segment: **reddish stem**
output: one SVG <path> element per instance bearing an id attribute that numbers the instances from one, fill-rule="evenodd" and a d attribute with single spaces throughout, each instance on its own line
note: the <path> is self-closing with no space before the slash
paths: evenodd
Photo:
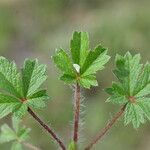
<path id="1" fill-rule="evenodd" d="M 80 94 L 81 96 L 80 86 L 77 82 L 75 89 L 75 93 L 74 98 L 75 98 L 74 111 L 74 129 L 73 140 L 75 144 L 77 144 L 79 136 L 79 127 L 80 113 L 80 96 L 81 98 Z"/>
<path id="2" fill-rule="evenodd" d="M 28 111 L 33 118 L 48 132 L 53 138 L 60 146 L 62 149 L 62 150 L 66 150 L 66 148 L 62 141 L 61 141 L 50 127 L 46 124 L 33 112 L 31 108 L 28 107 Z"/>
<path id="3" fill-rule="evenodd" d="M 127 104 L 126 104 L 122 106 L 119 112 L 115 114 L 115 115 L 109 123 L 104 127 L 92 141 L 84 150 L 90 150 L 100 139 L 101 141 L 101 139 L 112 127 L 120 117 L 121 117 L 125 110 Z"/>

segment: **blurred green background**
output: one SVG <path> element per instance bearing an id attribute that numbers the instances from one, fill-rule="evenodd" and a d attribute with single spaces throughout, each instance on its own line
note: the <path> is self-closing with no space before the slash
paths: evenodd
<path id="1" fill-rule="evenodd" d="M 58 80 L 58 73 L 51 59 L 51 55 L 54 55 L 55 49 L 61 47 L 69 49 L 69 41 L 74 30 L 84 31 L 88 31 L 90 35 L 90 43 L 92 47 L 101 42 L 103 46 L 108 47 L 109 53 L 112 57 L 105 69 L 97 74 L 99 86 L 90 90 L 83 90 L 85 106 L 85 124 L 81 133 L 81 147 L 89 141 L 97 132 L 101 128 L 102 128 L 111 117 L 120 108 L 105 102 L 108 96 L 103 90 L 105 88 L 110 86 L 112 81 L 114 78 L 111 70 L 114 65 L 114 58 L 116 53 L 124 54 L 127 51 L 131 51 L 131 53 L 141 53 L 144 62 L 150 58 L 150 5 L 150 0 L 0 0 L 0 54 L 12 60 L 15 60 L 20 67 L 26 57 L 33 58 L 38 58 L 43 63 L 47 63 L 49 77 L 45 85 L 47 88 L 52 99 L 44 110 L 36 111 L 50 125 L 62 136 L 67 144 L 70 140 L 71 135 L 72 110 L 72 100 L 73 96 L 71 88 L 66 85 L 61 81 Z M 92 149 L 99 150 L 150 150 L 150 126 L 148 123 L 136 130 L 133 129 L 131 125 L 124 127 L 123 120 L 120 120 L 103 140 Z M 54 150 L 58 149 L 52 141 L 50 136 L 41 129 L 31 117 L 28 114 L 24 119 L 24 124 L 27 126 L 32 128 L 31 137 L 29 141 L 43 150 Z M 2 144 L 0 147 L 1 150 L 10 150 L 10 144 Z M 0 124 L 6 122 L 10 123 L 10 115 L 4 119 L 0 120 Z"/>

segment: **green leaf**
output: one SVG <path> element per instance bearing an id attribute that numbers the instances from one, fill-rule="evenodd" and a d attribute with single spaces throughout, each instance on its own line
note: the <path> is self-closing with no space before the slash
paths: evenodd
<path id="1" fill-rule="evenodd" d="M 93 75 L 89 75 L 81 77 L 81 80 L 80 78 L 79 82 L 82 86 L 86 88 L 90 88 L 92 84 L 92 86 L 98 86 L 98 84 L 95 76 Z"/>
<path id="2" fill-rule="evenodd" d="M 14 97 L 10 96 L 0 93 L 0 118 L 2 118 L 9 114 L 9 113 L 13 112 L 13 109 L 20 104 L 21 104 L 18 99 L 17 99 Z"/>
<path id="3" fill-rule="evenodd" d="M 122 86 L 116 83 L 114 81 L 111 88 L 107 88 L 105 91 L 112 96 L 108 98 L 106 102 L 111 102 L 115 104 L 124 104 L 128 102 L 128 98 L 127 100 L 124 89 L 121 87 Z"/>
<path id="4" fill-rule="evenodd" d="M 0 143 L 10 142 L 11 141 L 16 140 L 17 137 L 14 131 L 6 124 L 5 124 L 1 126 L 1 130 L 0 139 Z"/>
<path id="5" fill-rule="evenodd" d="M 65 82 L 71 84 L 69 83 L 74 83 L 75 81 L 75 79 L 76 77 L 72 75 L 64 74 L 60 77 L 60 81 L 61 80 Z"/>
<path id="6" fill-rule="evenodd" d="M 16 106 L 16 108 L 14 108 L 13 113 L 14 116 L 18 118 L 22 118 L 27 112 L 28 108 L 28 105 L 25 103 L 21 103 L 21 104 Z"/>
<path id="7" fill-rule="evenodd" d="M 92 86 L 97 86 L 98 84 L 96 80 L 95 74 L 98 70 L 102 70 L 104 67 L 104 66 L 108 61 L 110 57 L 107 54 L 107 50 L 101 46 L 100 45 L 98 46 L 92 51 L 89 50 L 89 38 L 88 33 L 84 32 L 74 32 L 72 40 L 71 39 L 70 49 L 72 60 L 72 62 L 69 55 L 63 50 L 62 49 L 56 52 L 55 56 L 53 58 L 54 62 L 58 68 L 62 71 L 63 75 L 60 78 L 60 79 L 69 84 L 79 83 L 82 87 L 89 88 Z"/>
<path id="8" fill-rule="evenodd" d="M 141 58 L 139 54 L 133 56 L 128 52 L 124 55 L 126 56 L 117 55 L 116 58 L 116 68 L 114 71 L 114 73 L 119 81 L 118 83 L 113 83 L 111 88 L 107 88 L 106 91 L 110 96 L 107 101 L 117 104 L 121 104 L 123 105 L 127 104 L 124 117 L 125 121 L 125 125 L 131 122 L 135 128 L 139 127 L 141 123 L 144 123 L 144 118 L 146 118 L 150 121 L 150 100 L 149 96 L 150 92 L 150 67 L 149 63 L 144 64 L 146 65 L 140 64 L 140 62 Z"/>
<path id="9" fill-rule="evenodd" d="M 58 50 L 60 51 L 57 51 L 55 56 L 53 56 L 53 58 L 54 62 L 61 71 L 66 74 L 70 75 L 74 75 L 74 69 L 70 59 L 67 53 L 62 49 Z"/>
<path id="10" fill-rule="evenodd" d="M 82 66 L 85 60 L 88 53 L 89 47 L 89 38 L 88 33 L 84 32 L 74 32 L 73 34 L 73 38 L 72 38 L 70 46 L 72 58 L 74 64 L 79 64 L 77 65 Z"/>
<path id="11" fill-rule="evenodd" d="M 77 148 L 76 144 L 74 142 L 73 140 L 72 143 L 71 141 L 68 147 L 68 150 L 76 150 Z"/>
<path id="12" fill-rule="evenodd" d="M 25 128 L 21 128 L 18 132 L 17 134 L 20 141 L 24 141 L 28 139 L 29 138 L 29 134 L 31 130 L 32 129 L 28 128 L 24 127 Z"/>
<path id="13" fill-rule="evenodd" d="M 145 116 L 146 117 L 150 120 L 150 98 L 139 98 L 138 103 L 139 107 L 142 109 Z"/>
<path id="14" fill-rule="evenodd" d="M 27 105 L 32 107 L 35 108 L 44 108 L 46 106 L 45 102 L 50 99 L 46 92 L 46 90 L 41 90 L 35 93 L 35 94 L 30 97 L 29 98 L 26 102 Z"/>
<path id="15" fill-rule="evenodd" d="M 19 72 L 18 74 L 17 68 L 14 62 L 9 62 L 6 58 L 2 57 L 0 57 L 0 79 L 1 77 L 0 83 L 0 87 L 3 92 L 5 92 L 5 94 L 0 93 L 0 118 L 1 118 L 5 116 L 12 112 L 15 116 L 20 118 L 24 116 L 27 112 L 28 106 L 31 106 L 37 108 L 43 108 L 45 105 L 45 101 L 50 98 L 47 95 L 45 90 L 40 90 L 38 89 L 45 80 L 46 80 L 47 76 L 45 75 L 46 71 L 46 65 L 40 64 L 39 63 L 37 59 L 34 60 L 26 59 L 22 70 L 22 77 Z"/>
<path id="16" fill-rule="evenodd" d="M 25 63 L 24 61 L 24 66 L 22 70 L 22 79 L 23 85 L 24 97 L 28 97 L 35 93 L 36 91 L 47 78 L 46 74 L 45 76 L 46 70 L 46 65 L 40 64 L 39 63 L 37 59 L 34 60 L 26 59 Z"/>
<path id="17" fill-rule="evenodd" d="M 25 127 L 24 125 L 22 128 L 21 123 L 20 119 L 19 119 L 15 117 L 13 117 L 12 120 L 13 129 L 12 129 L 6 124 L 2 125 L 1 128 L 0 139 L 0 143 L 12 142 L 13 141 L 12 149 L 16 150 L 19 149 L 17 150 L 21 149 L 21 144 L 29 138 L 29 135 L 30 129 Z"/>
<path id="18" fill-rule="evenodd" d="M 23 150 L 22 147 L 22 145 L 20 143 L 16 142 L 15 141 L 12 145 L 11 150 Z"/>
<path id="19" fill-rule="evenodd" d="M 117 77 L 121 82 L 123 86 L 125 91 L 129 93 L 128 94 L 129 96 L 134 94 L 134 90 L 136 86 L 136 81 L 137 81 L 142 68 L 142 64 L 139 63 L 141 58 L 139 54 L 136 55 L 132 57 L 130 53 L 128 51 L 124 57 L 117 55 L 116 60 L 116 65 L 117 69 L 114 70 L 114 72 Z"/>
<path id="20" fill-rule="evenodd" d="M 104 68 L 104 64 L 106 64 L 110 58 L 107 54 L 107 50 L 101 46 L 100 45 L 96 47 L 93 51 L 89 51 L 88 56 L 87 56 L 83 66 L 81 69 L 81 74 L 83 74 L 85 76 L 92 74 L 94 74 L 97 72 L 95 71 L 102 70 Z"/>
<path id="21" fill-rule="evenodd" d="M 14 116 L 12 117 L 12 121 L 13 129 L 14 129 L 17 136 L 17 140 L 21 141 L 19 142 L 24 141 L 29 138 L 29 134 L 31 130 L 30 128 L 26 128 L 25 126 L 21 127 L 20 123 L 21 125 L 21 121 L 22 120 L 18 119 L 19 118 Z"/>
<path id="22" fill-rule="evenodd" d="M 73 66 L 73 64 L 72 64 L 70 59 L 68 55 L 64 50 L 60 49 L 60 50 L 56 52 L 55 56 L 53 56 L 54 63 L 58 66 L 57 67 L 62 71 L 63 75 L 59 78 L 62 80 L 66 82 L 66 83 L 70 83 L 74 82 L 74 81 L 76 77 L 75 72 L 75 68 Z"/>
<path id="23" fill-rule="evenodd" d="M 144 117 L 143 112 L 140 106 L 136 104 L 131 104 L 133 103 L 129 104 L 128 104 L 125 111 L 125 125 L 126 125 L 131 122 L 132 122 L 134 128 L 138 128 L 142 122 L 143 124 L 144 122 Z"/>
<path id="24" fill-rule="evenodd" d="M 19 125 L 21 121 L 18 117 L 14 116 L 12 116 L 12 126 L 16 133 L 17 131 L 18 133 L 19 127 Z"/>
<path id="25" fill-rule="evenodd" d="M 136 85 L 135 92 L 134 92 L 137 97 L 141 97 L 146 96 L 150 94 L 150 65 L 147 63 L 144 67 L 143 71 L 139 77 L 138 81 Z"/>
<path id="26" fill-rule="evenodd" d="M 17 70 L 16 66 L 14 62 L 9 62 L 6 58 L 2 57 L 0 57 L 0 88 L 5 91 L 13 95 L 14 95 L 19 98 L 22 96 L 22 88 L 21 84 L 20 75 Z"/>
<path id="27" fill-rule="evenodd" d="M 39 98 L 42 97 L 46 100 L 49 99 L 49 95 L 48 97 L 47 92 L 46 90 L 40 90 L 38 91 L 29 97 L 29 99 Z"/>

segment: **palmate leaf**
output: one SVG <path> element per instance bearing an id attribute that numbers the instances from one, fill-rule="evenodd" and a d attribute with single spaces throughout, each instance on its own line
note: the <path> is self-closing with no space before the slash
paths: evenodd
<path id="1" fill-rule="evenodd" d="M 111 88 L 107 88 L 106 91 L 110 96 L 107 101 L 117 104 L 123 104 L 121 105 L 127 104 L 126 106 L 124 118 L 125 120 L 125 125 L 126 125 L 131 122 L 135 128 L 139 127 L 141 123 L 143 123 L 146 118 L 150 120 L 150 100 L 149 96 L 150 92 L 150 67 L 149 63 L 144 64 L 146 65 L 140 64 L 140 60 L 141 58 L 139 54 L 132 56 L 128 51 L 125 56 L 116 55 L 116 69 L 114 70 L 114 74 L 115 74 L 119 81 L 118 83 L 113 83 Z"/>
<path id="2" fill-rule="evenodd" d="M 63 74 L 63 75 L 59 78 L 65 82 L 70 84 L 78 82 L 82 87 L 89 88 L 92 86 L 97 86 L 98 84 L 95 75 L 98 70 L 102 70 L 104 67 L 104 66 L 108 61 L 110 57 L 107 54 L 107 49 L 106 49 L 99 45 L 93 50 L 89 50 L 89 38 L 88 33 L 84 32 L 74 32 L 73 37 L 71 40 L 70 49 L 71 55 L 71 59 L 70 57 L 64 50 L 60 49 L 60 50 L 56 52 L 55 56 L 53 56 L 54 63 L 55 63 L 57 67 L 61 70 Z"/>
<path id="3" fill-rule="evenodd" d="M 12 150 L 22 150 L 22 146 L 23 142 L 27 140 L 29 137 L 29 135 L 30 129 L 25 127 L 26 126 L 21 127 L 20 123 L 21 123 L 19 119 L 15 117 L 13 117 L 12 120 L 12 124 L 13 128 L 11 128 L 6 124 L 5 124 L 1 126 L 0 139 L 0 143 L 13 142 L 11 149 Z"/>
<path id="4" fill-rule="evenodd" d="M 45 81 L 47 77 L 45 73 L 46 73 L 46 66 L 42 64 L 39 64 L 38 60 L 37 59 L 33 60 L 27 59 L 25 60 L 24 65 L 22 69 L 22 72 L 17 71 L 17 70 L 16 66 L 14 62 L 9 62 L 6 58 L 2 57 L 0 57 L 0 88 L 3 93 L 4 90 L 4 94 L 0 92 L 0 118 L 2 118 L 11 113 L 20 118 L 24 116 L 26 113 L 28 109 L 28 107 L 38 108 L 42 108 L 46 106 L 45 103 L 49 98 L 45 90 L 39 90 L 39 88 L 44 81 Z"/>

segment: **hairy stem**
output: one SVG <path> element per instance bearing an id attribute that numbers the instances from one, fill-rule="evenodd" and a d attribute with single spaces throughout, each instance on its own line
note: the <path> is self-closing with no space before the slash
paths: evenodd
<path id="1" fill-rule="evenodd" d="M 28 107 L 28 111 L 31 116 L 46 130 L 53 138 L 59 145 L 60 146 L 62 150 L 66 150 L 66 148 L 62 141 L 61 141 L 53 130 L 45 123 L 31 110 L 32 109 Z"/>
<path id="2" fill-rule="evenodd" d="M 25 142 L 21 142 L 22 144 L 31 150 L 40 150 L 40 149 L 29 143 Z"/>
<path id="3" fill-rule="evenodd" d="M 80 86 L 77 82 L 75 89 L 75 93 L 74 98 L 75 99 L 74 106 L 74 125 L 73 123 L 74 127 L 73 140 L 77 148 L 77 144 L 79 136 L 79 128 L 80 114 L 80 105 L 81 91 Z"/>
<path id="4" fill-rule="evenodd" d="M 97 142 L 101 140 L 101 139 L 112 127 L 120 117 L 121 117 L 125 110 L 127 104 L 126 104 L 122 106 L 119 112 L 115 114 L 113 118 L 112 118 L 110 122 L 108 122 L 108 123 L 98 134 L 92 141 L 84 150 L 90 150 Z"/>

